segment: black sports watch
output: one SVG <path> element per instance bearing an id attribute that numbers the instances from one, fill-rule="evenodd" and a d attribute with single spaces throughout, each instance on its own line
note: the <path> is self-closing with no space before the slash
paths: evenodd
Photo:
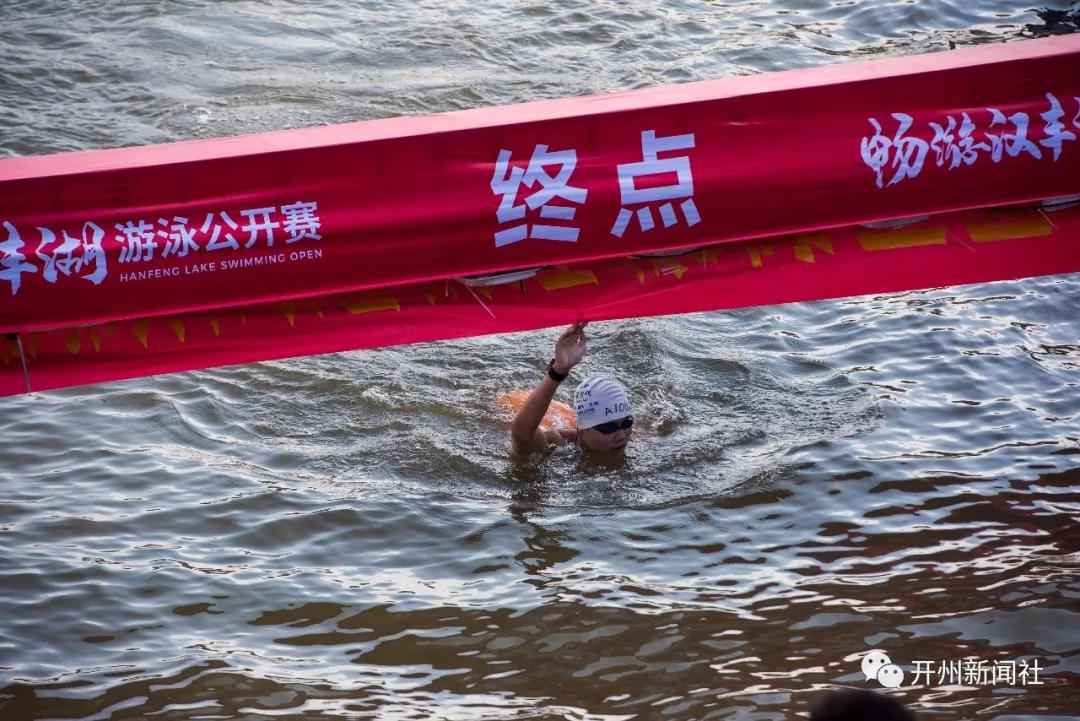
<path id="1" fill-rule="evenodd" d="M 555 370 L 554 365 L 554 357 L 549 363 L 547 367 L 547 374 L 551 379 L 557 383 L 560 383 L 568 377 L 568 373 L 562 374 Z"/>

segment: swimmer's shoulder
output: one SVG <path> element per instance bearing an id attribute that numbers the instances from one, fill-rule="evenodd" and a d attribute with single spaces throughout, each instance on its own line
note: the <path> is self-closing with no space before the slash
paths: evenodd
<path id="1" fill-rule="evenodd" d="M 538 428 L 529 442 L 524 443 L 512 437 L 513 451 L 520 455 L 542 451 L 553 446 L 561 446 L 574 443 L 577 439 L 577 429 L 544 429 Z"/>

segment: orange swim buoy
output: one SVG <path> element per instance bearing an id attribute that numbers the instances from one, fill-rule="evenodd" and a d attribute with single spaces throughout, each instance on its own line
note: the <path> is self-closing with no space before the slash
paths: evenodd
<path id="1" fill-rule="evenodd" d="M 540 428 L 544 430 L 567 429 L 575 429 L 576 417 L 574 410 L 568 405 L 559 401 L 553 400 L 540 423 Z M 524 405 L 530 394 L 531 390 L 515 390 L 499 394 L 495 399 L 496 409 L 502 414 L 506 416 L 506 420 L 512 420 Z"/>

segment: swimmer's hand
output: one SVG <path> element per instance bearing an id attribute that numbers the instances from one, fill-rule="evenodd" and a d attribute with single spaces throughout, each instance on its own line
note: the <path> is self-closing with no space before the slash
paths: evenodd
<path id="1" fill-rule="evenodd" d="M 569 328 L 560 336 L 555 345 L 554 367 L 555 371 L 561 374 L 566 374 L 580 362 L 586 350 L 586 341 L 585 328 L 588 321 L 580 321 Z"/>

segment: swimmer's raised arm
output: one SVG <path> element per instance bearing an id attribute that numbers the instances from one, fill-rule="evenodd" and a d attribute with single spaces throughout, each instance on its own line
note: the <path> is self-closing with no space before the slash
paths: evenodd
<path id="1" fill-rule="evenodd" d="M 515 417 L 511 426 L 511 434 L 514 451 L 520 453 L 541 450 L 551 443 L 561 443 L 565 440 L 573 440 L 566 434 L 574 432 L 544 431 L 539 428 L 541 422 L 549 407 L 559 383 L 553 376 L 566 376 L 572 368 L 580 362 L 585 352 L 587 339 L 584 331 L 587 321 L 581 321 L 568 328 L 555 343 L 555 354 L 548 372 L 530 395 Z"/>

